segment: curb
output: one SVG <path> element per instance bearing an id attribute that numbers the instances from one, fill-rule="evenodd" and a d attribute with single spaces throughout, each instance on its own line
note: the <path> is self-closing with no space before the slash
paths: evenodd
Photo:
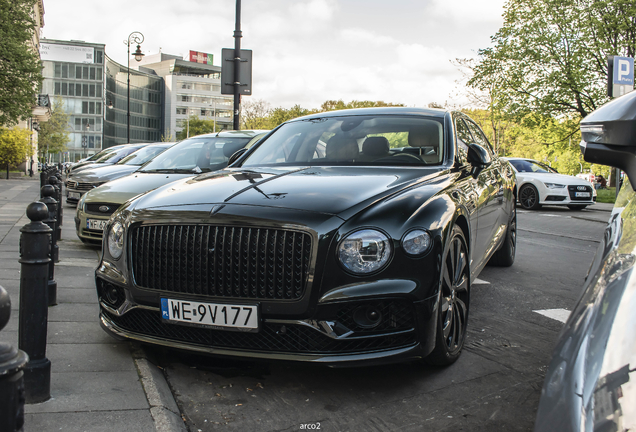
<path id="1" fill-rule="evenodd" d="M 142 349 L 137 346 L 133 345 L 133 357 L 140 379 L 143 388 L 150 406 L 150 412 L 154 422 L 156 432 L 188 432 L 183 420 L 177 404 L 170 388 L 161 369 L 144 357 Z"/>

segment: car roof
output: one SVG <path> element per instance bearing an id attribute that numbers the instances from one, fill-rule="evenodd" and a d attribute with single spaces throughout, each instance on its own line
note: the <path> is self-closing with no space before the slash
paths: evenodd
<path id="1" fill-rule="evenodd" d="M 293 119 L 289 122 L 307 120 L 314 118 L 319 118 L 345 116 L 370 115 L 417 115 L 442 118 L 451 111 L 445 109 L 406 107 L 372 107 L 368 108 L 363 108 L 340 110 L 317 113 Z"/>

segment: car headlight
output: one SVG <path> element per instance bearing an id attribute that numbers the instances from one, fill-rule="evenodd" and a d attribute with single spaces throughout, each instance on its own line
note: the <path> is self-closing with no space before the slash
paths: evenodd
<path id="1" fill-rule="evenodd" d="M 391 244 L 388 237 L 384 234 L 376 230 L 368 229 L 364 229 L 350 234 L 341 242 L 338 248 L 338 256 L 341 263 L 345 269 L 357 274 L 366 274 L 378 271 L 387 264 L 391 254 Z"/>
<path id="2" fill-rule="evenodd" d="M 551 183 L 544 183 L 547 188 L 552 189 L 558 189 L 565 188 L 565 185 L 561 184 Z"/>
<path id="3" fill-rule="evenodd" d="M 409 255 L 419 255 L 423 254 L 428 251 L 432 243 L 431 235 L 427 231 L 420 229 L 414 229 L 405 235 L 402 240 L 402 246 L 405 252 Z"/>
<path id="4" fill-rule="evenodd" d="M 87 194 L 83 194 L 80 199 L 77 205 L 77 209 L 76 211 L 77 213 L 86 211 L 85 210 L 85 203 Z"/>
<path id="5" fill-rule="evenodd" d="M 108 250 L 113 259 L 118 259 L 121 257 L 123 251 L 124 235 L 124 228 L 121 222 L 117 221 L 110 227 L 107 240 Z"/>

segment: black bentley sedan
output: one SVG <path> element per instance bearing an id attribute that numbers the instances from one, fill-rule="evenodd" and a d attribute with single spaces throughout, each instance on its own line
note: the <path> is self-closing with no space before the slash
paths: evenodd
<path id="1" fill-rule="evenodd" d="M 233 154 L 228 168 L 168 184 L 123 204 L 106 225 L 102 259 L 95 273 L 102 327 L 113 336 L 217 355 L 320 362 L 331 365 L 370 364 L 424 358 L 429 364 L 446 365 L 456 361 L 463 347 L 469 315 L 471 283 L 487 263 L 503 266 L 513 265 L 516 244 L 515 177 L 510 165 L 496 156 L 478 125 L 460 112 L 411 108 L 373 108 L 322 113 L 295 119 L 279 126 L 253 147 Z"/>

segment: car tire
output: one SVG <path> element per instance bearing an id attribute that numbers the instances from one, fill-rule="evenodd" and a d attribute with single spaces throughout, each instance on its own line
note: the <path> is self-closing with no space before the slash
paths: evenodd
<path id="1" fill-rule="evenodd" d="M 540 200 L 538 191 L 534 186 L 530 184 L 525 184 L 519 191 L 519 202 L 522 208 L 529 210 L 536 210 L 541 208 Z"/>
<path id="2" fill-rule="evenodd" d="M 489 260 L 488 265 L 507 267 L 513 265 L 515 259 L 516 249 L 516 211 L 513 207 L 513 213 L 511 216 L 504 241 L 500 248 L 493 255 Z"/>
<path id="3" fill-rule="evenodd" d="M 586 208 L 588 206 L 586 205 L 567 205 L 568 208 L 572 210 L 582 210 Z"/>
<path id="4" fill-rule="evenodd" d="M 448 248 L 445 252 L 440 275 L 440 296 L 437 315 L 436 337 L 434 349 L 424 360 L 428 364 L 438 366 L 446 366 L 452 364 L 459 358 L 465 341 L 470 297 L 469 289 L 470 281 L 469 265 L 466 241 L 462 230 L 458 227 L 454 227 L 450 237 Z"/>

